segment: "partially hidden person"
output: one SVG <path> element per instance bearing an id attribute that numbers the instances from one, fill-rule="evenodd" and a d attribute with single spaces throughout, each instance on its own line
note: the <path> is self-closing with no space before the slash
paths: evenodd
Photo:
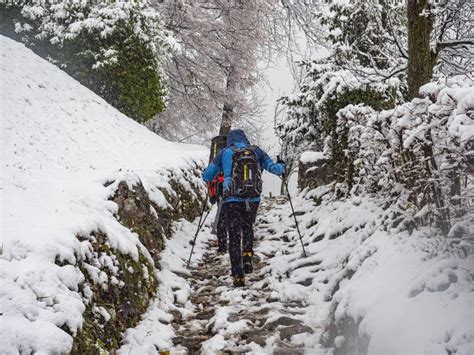
<path id="1" fill-rule="evenodd" d="M 277 176 L 283 176 L 286 166 L 282 163 L 276 163 L 259 147 L 250 144 L 244 132 L 238 128 L 230 131 L 227 137 L 227 147 L 221 150 L 202 174 L 204 181 L 210 182 L 222 171 L 224 176 L 222 209 L 221 214 L 226 221 L 229 238 L 229 252 L 231 264 L 231 273 L 236 287 L 245 286 L 245 274 L 250 274 L 253 270 L 252 264 L 254 235 L 253 230 L 262 191 L 262 170 L 264 169 Z"/>
<path id="2" fill-rule="evenodd" d="M 227 225 L 224 214 L 222 213 L 222 206 L 224 198 L 223 195 L 223 190 L 224 176 L 221 170 L 208 184 L 208 191 L 211 204 L 217 204 L 217 210 L 211 233 L 216 235 L 218 240 L 218 255 L 224 255 L 227 251 Z M 215 137 L 211 141 L 211 148 L 210 152 L 209 163 L 213 161 L 219 152 L 227 146 L 227 135 L 220 135 Z"/>

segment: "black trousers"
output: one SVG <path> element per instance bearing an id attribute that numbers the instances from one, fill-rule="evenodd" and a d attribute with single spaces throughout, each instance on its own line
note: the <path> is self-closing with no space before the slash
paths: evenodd
<path id="1" fill-rule="evenodd" d="M 227 238 L 228 232 L 227 228 L 228 228 L 226 219 L 225 214 L 223 210 L 223 207 L 224 203 L 220 208 L 219 214 L 217 222 L 216 233 L 218 241 L 218 249 L 223 252 L 227 251 Z"/>
<path id="2" fill-rule="evenodd" d="M 242 263 L 242 253 L 251 253 L 253 256 L 253 243 L 254 239 L 253 226 L 255 222 L 259 203 L 229 202 L 223 203 L 222 211 L 227 225 L 227 229 L 229 236 L 229 252 L 231 264 L 231 274 L 234 276 L 243 276 Z"/>

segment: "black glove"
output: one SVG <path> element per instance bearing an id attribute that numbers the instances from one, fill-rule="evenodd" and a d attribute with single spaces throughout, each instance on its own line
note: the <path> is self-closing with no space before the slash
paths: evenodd
<path id="1" fill-rule="evenodd" d="M 211 204 L 215 204 L 217 201 L 217 196 L 211 196 L 210 195 L 209 200 Z"/>
<path id="2" fill-rule="evenodd" d="M 285 170 L 281 176 L 284 180 L 286 173 L 286 163 L 281 159 L 280 155 L 277 155 L 277 163 L 279 164 L 283 164 L 283 165 L 285 168 Z"/>

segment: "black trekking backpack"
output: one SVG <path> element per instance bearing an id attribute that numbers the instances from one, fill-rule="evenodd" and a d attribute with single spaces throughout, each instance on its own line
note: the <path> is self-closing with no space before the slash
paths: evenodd
<path id="1" fill-rule="evenodd" d="M 230 196 L 235 197 L 246 198 L 259 197 L 262 191 L 262 174 L 259 160 L 255 151 L 257 147 L 251 146 L 244 148 L 238 148 L 234 146 L 230 146 L 233 151 L 232 162 L 231 187 Z"/>

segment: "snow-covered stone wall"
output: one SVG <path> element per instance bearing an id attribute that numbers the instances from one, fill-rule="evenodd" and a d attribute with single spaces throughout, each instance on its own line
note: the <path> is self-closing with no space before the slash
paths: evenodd
<path id="1" fill-rule="evenodd" d="M 164 239 L 173 232 L 173 222 L 181 218 L 194 219 L 199 212 L 199 201 L 204 200 L 204 186 L 199 176 L 208 152 L 204 147 L 171 143 L 161 138 L 122 114 L 53 65 L 40 58 L 22 45 L 4 37 L 0 37 L 1 115 L 2 134 L 1 209 L 0 273 L 0 349 L 6 353 L 96 353 L 102 350 L 112 351 L 120 346 L 122 333 L 128 328 L 135 326 L 148 307 L 152 295 L 156 293 L 158 282 L 155 272 Z"/>
<path id="2" fill-rule="evenodd" d="M 298 164 L 298 186 L 300 190 L 307 188 L 311 189 L 328 184 L 334 180 L 334 171 L 331 159 L 322 152 L 310 151 L 305 151 L 300 156 Z"/>

